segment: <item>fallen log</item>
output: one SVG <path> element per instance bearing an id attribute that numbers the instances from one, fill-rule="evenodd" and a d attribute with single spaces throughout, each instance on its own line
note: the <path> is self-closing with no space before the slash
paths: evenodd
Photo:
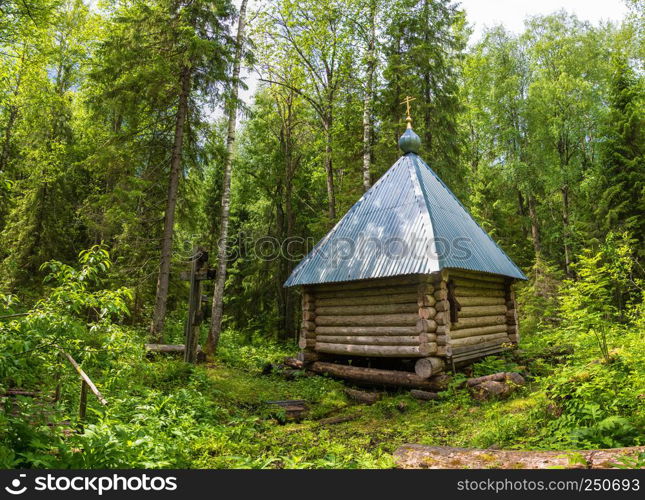
<path id="1" fill-rule="evenodd" d="M 379 393 L 363 391 L 349 388 L 345 388 L 344 393 L 352 400 L 360 403 L 369 405 L 373 404 L 379 400 L 381 396 Z"/>
<path id="2" fill-rule="evenodd" d="M 304 363 L 303 361 L 296 358 L 290 357 L 285 357 L 283 360 L 283 364 L 288 367 L 298 370 L 303 369 L 304 367 Z"/>
<path id="3" fill-rule="evenodd" d="M 433 392 L 415 389 L 410 391 L 410 396 L 416 399 L 427 401 L 434 400 L 438 398 L 438 394 L 435 392 Z"/>
<path id="4" fill-rule="evenodd" d="M 516 384 L 521 385 L 525 385 L 525 380 L 519 373 L 515 372 L 499 372 L 494 374 L 473 378 L 467 379 L 466 384 L 469 387 L 471 387 L 487 381 L 510 381 Z"/>
<path id="5" fill-rule="evenodd" d="M 14 397 L 19 396 L 30 397 L 34 398 L 40 396 L 40 391 L 29 391 L 21 389 L 9 388 L 0 396 L 9 397 Z"/>
<path id="6" fill-rule="evenodd" d="M 397 449 L 394 454 L 395 461 L 398 468 L 409 469 L 564 469 L 602 469 L 615 467 L 622 457 L 637 459 L 645 450 L 645 446 L 596 450 L 546 451 L 526 451 L 483 449 L 472 449 L 406 444 Z"/>
<path id="7" fill-rule="evenodd" d="M 368 384 L 422 389 L 431 391 L 444 390 L 447 386 L 450 377 L 444 375 L 440 375 L 427 379 L 423 379 L 414 373 L 410 372 L 367 368 L 321 362 L 317 362 L 312 365 L 312 370 L 317 373 L 329 375 L 335 377 Z"/>
<path id="8" fill-rule="evenodd" d="M 426 358 L 422 358 L 417 360 L 415 364 L 415 373 L 420 377 L 424 379 L 430 378 L 431 376 L 436 375 L 444 371 L 445 367 L 445 362 L 443 359 L 436 357 L 428 357 Z"/>

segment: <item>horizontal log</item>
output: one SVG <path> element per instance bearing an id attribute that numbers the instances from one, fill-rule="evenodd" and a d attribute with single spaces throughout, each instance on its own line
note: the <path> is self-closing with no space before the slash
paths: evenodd
<path id="1" fill-rule="evenodd" d="M 303 311 L 303 320 L 310 321 L 311 321 L 315 320 L 316 314 L 314 311 Z"/>
<path id="2" fill-rule="evenodd" d="M 416 333 L 425 333 L 434 332 L 437 327 L 436 322 L 432 319 L 425 319 L 421 318 L 416 321 Z"/>
<path id="3" fill-rule="evenodd" d="M 436 300 L 438 301 L 443 300 L 447 300 L 448 298 L 448 293 L 447 289 L 445 290 L 436 290 L 433 295 Z"/>
<path id="4" fill-rule="evenodd" d="M 515 334 L 510 334 L 509 336 L 508 334 L 509 342 L 511 343 L 518 344 L 519 342 L 519 335 Z"/>
<path id="5" fill-rule="evenodd" d="M 438 346 L 444 346 L 450 344 L 451 341 L 449 336 L 447 335 L 437 335 L 435 339 L 435 343 L 436 342 Z"/>
<path id="6" fill-rule="evenodd" d="M 436 309 L 431 307 L 422 307 L 418 309 L 418 314 L 420 318 L 425 319 L 430 319 L 434 317 L 436 313 Z"/>
<path id="7" fill-rule="evenodd" d="M 298 343 L 299 348 L 304 350 L 305 349 L 315 349 L 316 345 L 316 340 L 311 338 L 300 337 Z"/>
<path id="8" fill-rule="evenodd" d="M 301 327 L 302 329 L 313 330 L 311 331 L 315 330 L 316 324 L 314 321 L 310 321 L 304 320 L 301 323 Z"/>
<path id="9" fill-rule="evenodd" d="M 316 336 L 316 332 L 314 331 L 309 330 L 305 329 L 301 329 L 300 336 L 306 338 L 315 338 Z"/>
<path id="10" fill-rule="evenodd" d="M 452 357 L 453 353 L 452 349 L 450 345 L 445 345 L 447 346 L 438 346 L 436 352 L 436 356 Z"/>
<path id="11" fill-rule="evenodd" d="M 301 362 L 306 366 L 316 361 L 320 360 L 321 357 L 322 356 L 314 351 L 306 350 L 302 350 L 298 352 L 296 359 Z"/>
<path id="12" fill-rule="evenodd" d="M 516 309 L 516 302 L 513 300 L 506 300 L 506 302 L 505 303 L 508 310 L 512 310 Z"/>
<path id="13" fill-rule="evenodd" d="M 515 310 L 510 310 L 505 312 L 507 323 L 509 325 L 516 325 L 518 324 L 518 320 L 517 311 Z"/>
<path id="14" fill-rule="evenodd" d="M 509 335 L 512 334 L 518 334 L 519 330 L 517 325 L 508 325 L 507 328 L 507 332 Z"/>
<path id="15" fill-rule="evenodd" d="M 418 311 L 418 306 L 416 302 L 393 304 L 359 305 L 327 306 L 317 307 L 316 314 L 323 316 L 350 315 L 388 314 L 399 313 L 413 313 Z"/>
<path id="16" fill-rule="evenodd" d="M 328 375 L 357 382 L 379 385 L 414 388 L 432 391 L 441 390 L 445 389 L 447 385 L 446 375 L 441 375 L 427 379 L 423 379 L 412 372 L 367 368 L 321 362 L 316 362 L 311 366 L 314 372 Z"/>
<path id="17" fill-rule="evenodd" d="M 473 363 L 473 359 L 474 360 L 485 357 L 491 355 L 497 354 L 506 350 L 501 346 L 475 351 L 467 352 L 463 353 L 458 356 L 453 356 L 453 361 L 456 367 L 458 367 Z"/>
<path id="18" fill-rule="evenodd" d="M 495 316 L 482 316 L 470 318 L 459 318 L 459 322 L 451 324 L 451 331 L 455 331 L 478 326 L 485 326 L 506 324 L 506 319 L 504 315 L 499 315 Z"/>
<path id="19" fill-rule="evenodd" d="M 418 317 L 418 313 L 401 313 L 399 314 L 389 314 L 346 316 L 318 316 L 315 321 L 316 325 L 325 326 L 385 326 L 392 325 L 403 326 L 416 324 Z"/>
<path id="20" fill-rule="evenodd" d="M 450 269 L 450 278 L 456 278 L 473 279 L 492 282 L 497 283 L 506 283 L 507 278 L 503 276 L 486 273 L 475 271 L 459 269 L 454 269 Z"/>
<path id="21" fill-rule="evenodd" d="M 502 304 L 500 305 L 472 306 L 463 306 L 459 312 L 459 319 L 461 322 L 461 318 L 468 318 L 473 317 L 495 315 L 499 315 L 506 314 L 506 306 Z"/>
<path id="22" fill-rule="evenodd" d="M 337 344 L 320 342 L 316 342 L 315 349 L 320 352 L 343 355 L 356 355 L 372 357 L 425 357 L 434 353 L 437 348 L 436 343 L 421 344 L 417 346 L 374 346 L 347 344 Z"/>
<path id="23" fill-rule="evenodd" d="M 478 344 L 472 345 L 459 346 L 452 349 L 454 355 L 456 355 L 467 352 L 472 352 L 476 350 L 485 349 L 490 347 L 493 348 L 501 345 L 508 339 L 505 337 L 503 338 L 498 338 L 488 342 L 483 342 Z"/>
<path id="24" fill-rule="evenodd" d="M 437 312 L 437 313 L 434 318 L 435 322 L 439 325 L 449 325 L 450 323 L 450 315 L 448 311 L 445 311 L 441 312 Z"/>
<path id="25" fill-rule="evenodd" d="M 426 358 L 422 358 L 416 361 L 415 366 L 415 373 L 422 378 L 426 379 L 434 375 L 436 375 L 444 371 L 445 367 L 445 362 L 443 359 L 436 357 L 430 357 Z"/>
<path id="26" fill-rule="evenodd" d="M 412 284 L 417 285 L 422 281 L 428 280 L 423 275 L 415 274 L 413 275 L 400 276 L 374 279 L 370 279 L 333 283 L 318 285 L 313 288 L 313 293 L 318 296 L 322 293 L 333 292 L 343 290 L 355 290 L 379 288 Z"/>
<path id="27" fill-rule="evenodd" d="M 436 301 L 436 300 L 432 294 L 428 293 L 429 294 L 418 294 L 417 303 L 418 307 L 431 307 L 435 305 Z"/>
<path id="28" fill-rule="evenodd" d="M 489 289 L 502 290 L 506 289 L 504 283 L 498 282 L 493 282 L 482 280 L 474 279 L 470 279 L 455 277 L 457 278 L 451 278 L 455 284 L 457 288 L 461 287 L 482 289 L 481 288 Z"/>
<path id="29" fill-rule="evenodd" d="M 320 298 L 316 301 L 316 307 L 363 305 L 380 305 L 387 304 L 410 303 L 414 303 L 418 301 L 418 294 L 412 291 L 407 291 L 402 293 L 391 293 L 376 295 L 366 295 L 352 294 L 348 297 Z"/>
<path id="30" fill-rule="evenodd" d="M 503 297 L 493 297 L 471 296 L 458 296 L 458 301 L 462 307 L 471 306 L 499 305 L 504 305 L 505 301 Z"/>
<path id="31" fill-rule="evenodd" d="M 426 281 L 421 283 L 417 286 L 417 290 L 418 294 L 431 294 L 435 291 L 435 286 L 431 283 Z"/>
<path id="32" fill-rule="evenodd" d="M 458 297 L 467 297 L 471 296 L 476 297 L 498 297 L 504 299 L 505 297 L 505 293 L 503 289 L 471 288 L 473 287 L 455 287 L 455 295 Z"/>
<path id="33" fill-rule="evenodd" d="M 438 325 L 436 328 L 435 333 L 438 335 L 446 335 L 450 333 L 450 326 L 449 324 L 447 325 Z"/>
<path id="34" fill-rule="evenodd" d="M 317 342 L 336 344 L 373 345 L 408 346 L 417 346 L 423 343 L 434 342 L 437 337 L 433 334 L 424 334 L 414 336 L 363 336 L 347 335 L 343 336 L 317 335 Z"/>
<path id="35" fill-rule="evenodd" d="M 479 344 L 483 344 L 487 342 L 491 342 L 499 339 L 499 342 L 503 342 L 507 340 L 509 335 L 505 332 L 476 336 L 464 337 L 466 338 L 451 339 L 451 344 L 453 348 L 464 346 L 471 346 Z"/>
<path id="36" fill-rule="evenodd" d="M 448 300 L 440 300 L 442 301 L 437 301 L 435 308 L 437 312 L 442 312 L 449 311 L 450 309 L 450 304 Z"/>
<path id="37" fill-rule="evenodd" d="M 385 335 L 390 335 L 394 336 L 401 335 L 414 335 L 418 334 L 416 326 L 378 326 L 366 327 L 360 326 L 356 327 L 334 326 L 317 326 L 315 331 L 317 335 Z"/>
<path id="38" fill-rule="evenodd" d="M 456 339 L 469 337 L 489 334 L 502 333 L 507 333 L 507 325 L 503 324 L 497 324 L 499 325 L 494 325 L 477 327 L 460 330 L 451 331 L 450 335 L 452 339 Z"/>

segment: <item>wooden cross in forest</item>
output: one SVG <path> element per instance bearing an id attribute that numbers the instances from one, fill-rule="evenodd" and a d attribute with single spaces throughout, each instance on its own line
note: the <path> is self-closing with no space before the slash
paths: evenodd
<path id="1" fill-rule="evenodd" d="M 410 108 L 410 102 L 411 102 L 417 99 L 410 96 L 406 96 L 404 100 L 399 104 L 405 104 L 406 106 L 406 121 L 410 122 L 412 121 L 411 117 Z"/>
<path id="2" fill-rule="evenodd" d="M 188 316 L 185 327 L 185 342 L 184 361 L 194 363 L 197 361 L 197 352 L 199 332 L 199 325 L 203 322 L 205 315 L 202 309 L 202 297 L 201 282 L 207 280 L 211 280 L 215 278 L 215 269 L 208 269 L 208 252 L 200 248 L 197 248 L 191 262 L 191 270 L 180 274 L 181 279 L 190 281 L 190 288 Z"/>

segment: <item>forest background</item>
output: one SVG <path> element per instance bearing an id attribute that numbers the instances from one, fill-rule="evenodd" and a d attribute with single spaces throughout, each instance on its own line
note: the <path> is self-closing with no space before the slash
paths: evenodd
<path id="1" fill-rule="evenodd" d="M 398 158 L 397 141 L 406 125 L 402 99 L 412 95 L 414 127 L 422 142 L 421 156 L 456 194 L 480 224 L 526 273 L 530 281 L 519 288 L 523 337 L 548 347 L 548 332 L 599 347 L 606 362 L 621 342 L 633 342 L 625 351 L 643 350 L 642 306 L 645 223 L 645 165 L 643 161 L 643 1 L 627 0 L 628 13 L 622 22 L 591 24 L 563 11 L 527 18 L 523 32 L 514 34 L 501 26 L 486 28 L 475 41 L 465 11 L 447 0 L 276 0 L 238 8 L 226 0 L 128 0 L 89 2 L 78 0 L 11 0 L 0 3 L 0 316 L 25 315 L 0 322 L 0 337 L 5 355 L 0 366 L 0 386 L 42 382 L 57 362 L 16 354 L 63 342 L 78 358 L 107 374 L 115 360 L 93 358 L 87 349 L 124 351 L 148 339 L 181 344 L 189 283 L 180 279 L 198 246 L 208 251 L 220 279 L 205 287 L 213 302 L 209 344 L 214 351 L 219 332 L 228 348 L 270 345 L 294 351 L 299 322 L 299 291 L 282 287 L 296 263 Z M 642 400 L 642 359 L 628 367 L 634 378 L 628 397 Z M 255 74 L 252 98 L 245 91 L 241 74 Z M 7 463 L 29 463 L 14 453 Z M 634 437 L 636 420 L 624 423 Z"/>

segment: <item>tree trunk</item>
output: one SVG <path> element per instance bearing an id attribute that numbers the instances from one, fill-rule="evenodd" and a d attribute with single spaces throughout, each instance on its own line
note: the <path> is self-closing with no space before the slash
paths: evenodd
<path id="1" fill-rule="evenodd" d="M 541 244 L 539 232 L 539 228 L 536 207 L 536 201 L 534 195 L 529 195 L 528 200 L 528 210 L 530 222 L 531 230 L 531 235 L 535 254 L 537 260 L 541 254 Z"/>
<path id="2" fill-rule="evenodd" d="M 562 201 L 562 210 L 563 232 L 563 242 L 565 261 L 565 272 L 567 276 L 571 276 L 570 269 L 570 255 L 568 242 L 569 232 L 569 191 L 568 186 L 561 187 Z"/>
<path id="3" fill-rule="evenodd" d="M 161 343 L 167 305 L 169 281 L 172 253 L 173 233 L 179 183 L 181 172 L 181 166 L 185 125 L 188 113 L 188 103 L 191 86 L 191 68 L 187 64 L 181 69 L 180 82 L 180 92 L 176 120 L 174 141 L 171 158 L 169 185 L 162 240 L 161 245 L 161 255 L 156 294 L 156 300 L 150 332 L 153 340 L 157 343 Z"/>
<path id="4" fill-rule="evenodd" d="M 328 216 L 331 224 L 335 223 L 336 215 L 335 204 L 334 181 L 332 158 L 332 120 L 330 115 L 323 120 L 323 125 L 325 133 L 325 146 L 324 167 L 326 172 L 327 182 L 328 204 Z"/>
<path id="5" fill-rule="evenodd" d="M 375 43 L 376 33 L 375 29 L 376 7 L 376 0 L 372 0 L 370 4 L 370 31 L 368 43 L 366 85 L 364 101 L 363 120 L 363 188 L 365 192 L 371 188 L 371 176 L 372 132 L 372 119 L 373 82 L 376 63 L 375 54 Z"/>
<path id="6" fill-rule="evenodd" d="M 235 57 L 232 77 L 233 85 L 228 107 L 228 130 L 226 144 L 227 149 L 222 190 L 220 229 L 218 245 L 218 262 L 217 273 L 213 295 L 211 323 L 206 344 L 206 355 L 211 356 L 215 353 L 221 332 L 223 309 L 223 297 L 226 275 L 228 244 L 228 233 L 230 206 L 230 188 L 232 171 L 233 149 L 235 137 L 238 91 L 238 83 L 241 65 L 246 11 L 248 0 L 242 0 L 239 15 Z"/>
<path id="7" fill-rule="evenodd" d="M 9 104 L 9 114 L 5 130 L 3 144 L 0 154 L 0 172 L 5 171 L 9 161 L 9 157 L 12 133 L 19 111 L 17 105 L 13 104 Z M 15 88 L 13 94 L 15 100 L 19 95 L 24 68 L 25 56 L 24 51 L 20 60 L 20 69 L 18 74 Z"/>

